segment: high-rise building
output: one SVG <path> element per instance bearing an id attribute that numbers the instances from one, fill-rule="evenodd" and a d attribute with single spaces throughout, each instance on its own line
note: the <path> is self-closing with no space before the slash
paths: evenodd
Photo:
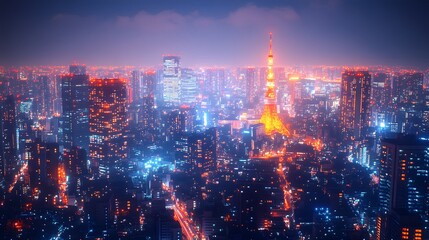
<path id="1" fill-rule="evenodd" d="M 63 144 L 65 152 L 69 152 L 73 146 L 78 146 L 83 148 L 88 152 L 89 138 L 89 76 L 78 74 L 82 72 L 75 70 L 76 74 L 68 74 L 61 77 L 62 108 L 63 130 Z M 78 66 L 70 66 L 71 69 L 76 67 Z"/>
<path id="2" fill-rule="evenodd" d="M 68 173 L 69 178 L 68 191 L 71 195 L 74 195 L 80 193 L 81 185 L 82 187 L 84 177 L 88 174 L 87 165 L 87 155 L 86 151 L 82 148 L 74 146 L 68 154 L 65 164 L 66 170 Z"/>
<path id="3" fill-rule="evenodd" d="M 413 105 L 421 103 L 424 99 L 423 90 L 423 73 L 406 73 L 404 74 L 399 74 L 393 77 L 392 82 L 392 103 L 400 104 L 400 106 L 409 105 Z"/>
<path id="4" fill-rule="evenodd" d="M 141 98 L 141 72 L 137 70 L 136 70 L 132 72 L 131 80 L 132 98 L 132 102 L 137 103 Z"/>
<path id="5" fill-rule="evenodd" d="M 340 121 L 341 131 L 345 140 L 348 141 L 360 140 L 364 138 L 370 122 L 370 103 L 371 81 L 371 75 L 366 71 L 348 71 L 342 74 L 340 106 Z"/>
<path id="6" fill-rule="evenodd" d="M 271 135 L 277 132 L 283 135 L 287 136 L 291 135 L 289 131 L 284 125 L 279 116 L 277 112 L 277 105 L 276 90 L 274 78 L 273 67 L 273 60 L 272 39 L 272 35 L 270 32 L 270 42 L 268 60 L 268 71 L 267 75 L 266 84 L 267 89 L 265 94 L 264 105 L 264 111 L 261 117 L 260 122 L 265 125 L 265 131 L 267 135 Z"/>
<path id="7" fill-rule="evenodd" d="M 197 98 L 197 79 L 195 73 L 192 69 L 186 68 L 182 68 L 181 71 L 181 103 L 184 104 L 190 105 L 195 103 Z"/>
<path id="8" fill-rule="evenodd" d="M 380 142 L 382 146 L 381 150 L 379 168 L 379 200 L 380 214 L 379 218 L 380 240 L 382 235 L 389 239 L 394 238 L 394 226 L 402 224 L 404 218 L 420 218 L 421 220 L 415 222 L 416 224 L 421 221 L 421 225 L 409 226 L 407 228 L 411 227 L 421 231 L 422 227 L 426 228 L 426 234 L 429 226 L 429 154 L 429 142 L 410 136 L 400 136 L 395 139 L 384 139 Z"/>
<path id="9" fill-rule="evenodd" d="M 424 130 L 422 127 L 422 115 L 424 110 L 425 100 L 423 85 L 423 73 L 406 73 L 402 74 L 396 74 L 392 79 L 391 108 L 396 111 L 393 112 L 393 122 L 397 127 L 396 132 L 408 134 L 420 135 Z"/>
<path id="10" fill-rule="evenodd" d="M 211 128 L 201 133 L 181 133 L 176 137 L 175 146 L 176 161 L 175 163 L 178 170 L 186 173 L 191 175 L 195 174 L 198 176 L 202 176 L 207 177 L 212 174 L 215 170 L 216 166 L 217 146 L 218 132 L 216 128 Z"/>
<path id="11" fill-rule="evenodd" d="M 163 102 L 168 106 L 176 106 L 180 104 L 180 100 L 181 92 L 180 94 L 181 84 L 181 79 L 180 58 L 177 56 L 164 56 L 163 59 Z"/>
<path id="12" fill-rule="evenodd" d="M 59 149 L 59 145 L 56 143 L 49 143 L 43 142 L 40 138 L 36 138 L 30 145 L 29 157 L 28 162 L 28 171 L 30 178 L 30 187 L 35 191 L 41 191 L 42 193 L 49 189 L 50 192 L 57 190 L 58 182 L 58 171 L 60 155 Z"/>
<path id="13" fill-rule="evenodd" d="M 0 122 L 0 169 L 1 176 L 0 177 L 6 179 L 6 181 L 10 181 L 15 173 L 15 170 L 17 166 L 17 148 L 18 150 L 17 142 L 18 144 L 17 135 L 17 128 L 16 113 L 15 98 L 13 95 L 9 95 L 0 105 L 0 111 L 1 115 Z"/>
<path id="14" fill-rule="evenodd" d="M 377 73 L 373 75 L 373 80 L 371 86 L 371 98 L 373 103 L 372 106 L 372 122 L 373 126 L 385 126 L 386 122 L 386 117 L 389 105 L 391 92 L 390 83 L 391 78 L 389 74 L 383 73 Z"/>
<path id="15" fill-rule="evenodd" d="M 245 78 L 246 80 L 246 95 L 247 105 L 248 103 L 251 108 L 255 102 L 256 92 L 257 92 L 256 85 L 255 85 L 257 73 L 256 74 L 256 69 L 253 67 L 248 67 L 246 70 Z"/>
<path id="16" fill-rule="evenodd" d="M 120 79 L 91 79 L 90 84 L 90 93 L 89 97 L 90 109 L 89 121 L 90 129 L 90 135 L 89 152 L 91 168 L 94 170 L 96 175 L 109 178 L 113 174 L 119 170 L 120 163 L 128 157 L 127 128 L 128 125 L 126 113 L 127 105 L 127 95 L 126 82 Z"/>
<path id="17" fill-rule="evenodd" d="M 203 92 L 206 96 L 215 98 L 222 95 L 223 94 L 226 81 L 226 76 L 225 69 L 223 68 L 211 68 L 205 70 L 203 86 Z"/>
<path id="18" fill-rule="evenodd" d="M 146 71 L 143 76 L 142 87 L 142 100 L 141 107 L 138 111 L 138 128 L 141 132 L 143 138 L 153 142 L 155 135 L 155 119 L 156 115 L 155 108 L 155 97 L 156 75 L 156 71 Z"/>

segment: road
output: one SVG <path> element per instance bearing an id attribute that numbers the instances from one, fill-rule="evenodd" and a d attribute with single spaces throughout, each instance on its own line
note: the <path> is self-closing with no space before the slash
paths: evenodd
<path id="1" fill-rule="evenodd" d="M 200 233 L 198 229 L 193 222 L 189 217 L 184 204 L 173 196 L 173 188 L 171 187 L 167 187 L 164 183 L 162 187 L 165 191 L 169 193 L 171 199 L 174 203 L 173 207 L 174 213 L 175 216 L 178 221 L 187 240 L 204 240 L 207 238 L 201 233 Z"/>
<path id="2" fill-rule="evenodd" d="M 28 163 L 27 162 L 23 164 L 20 169 L 18 173 L 14 176 L 14 180 L 13 181 L 10 185 L 9 189 L 8 190 L 8 191 L 10 194 L 18 181 L 21 175 L 22 176 L 26 170 L 28 166 Z"/>

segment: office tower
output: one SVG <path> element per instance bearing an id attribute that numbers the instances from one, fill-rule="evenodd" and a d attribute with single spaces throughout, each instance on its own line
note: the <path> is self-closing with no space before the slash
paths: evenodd
<path id="1" fill-rule="evenodd" d="M 423 90 L 423 73 L 406 73 L 404 74 L 399 74 L 393 77 L 392 82 L 392 104 L 398 104 L 398 107 L 407 107 L 418 104 L 422 103 L 424 99 Z"/>
<path id="2" fill-rule="evenodd" d="M 429 90 L 427 89 L 425 89 L 424 94 L 424 103 L 422 108 L 421 129 L 421 135 L 426 138 L 429 138 Z"/>
<path id="3" fill-rule="evenodd" d="M 37 115 L 45 117 L 48 117 L 52 115 L 52 103 L 51 99 L 50 80 L 48 76 L 40 76 L 35 79 L 33 90 L 34 92 L 33 99 L 36 109 Z"/>
<path id="4" fill-rule="evenodd" d="M 58 179 L 59 160 L 60 158 L 59 145 L 56 143 L 49 143 L 43 142 L 39 137 L 29 144 L 28 172 L 30 177 L 30 187 L 33 192 L 42 193 L 48 192 L 55 195 L 57 191 L 59 177 Z"/>
<path id="5" fill-rule="evenodd" d="M 126 115 L 127 103 L 127 95 L 126 82 L 120 79 L 91 79 L 90 84 L 90 93 L 89 97 L 90 109 L 89 121 L 90 129 L 90 135 L 89 152 L 91 168 L 94 170 L 96 175 L 109 178 L 113 174 L 119 170 L 119 164 L 128 157 L 128 152 L 127 135 L 126 133 L 128 124 Z"/>
<path id="6" fill-rule="evenodd" d="M 164 56 L 163 59 L 163 101 L 166 106 L 176 106 L 180 104 L 180 100 L 181 92 L 180 94 L 181 83 L 181 79 L 180 58 L 177 56 Z"/>
<path id="7" fill-rule="evenodd" d="M 403 225 L 403 228 L 414 229 L 421 231 L 423 226 L 427 230 L 429 223 L 429 157 L 428 153 L 429 149 L 429 142 L 410 136 L 400 136 L 395 139 L 384 139 L 380 142 L 382 146 L 381 150 L 379 168 L 379 199 L 380 215 L 378 221 L 378 226 L 380 239 L 396 239 L 394 230 Z M 409 223 L 403 219 L 412 219 L 417 219 L 410 224 L 412 225 L 404 226 Z"/>
<path id="8" fill-rule="evenodd" d="M 83 181 L 84 177 L 88 175 L 87 162 L 87 155 L 86 151 L 82 148 L 74 146 L 71 150 L 67 158 L 67 162 L 65 162 L 66 171 L 68 172 L 69 181 L 68 192 L 72 195 L 79 194 Z"/>
<path id="9" fill-rule="evenodd" d="M 392 82 L 392 96 L 391 109 L 396 110 L 394 113 L 394 122 L 397 126 L 396 132 L 419 135 L 423 132 L 422 125 L 422 114 L 424 110 L 425 99 L 423 87 L 423 73 L 406 73 L 404 74 L 398 74 L 393 77 Z"/>
<path id="10" fill-rule="evenodd" d="M 207 177 L 212 174 L 215 170 L 216 164 L 216 153 L 218 137 L 218 132 L 216 128 L 211 128 L 202 133 L 181 133 L 176 139 L 175 145 L 176 161 L 176 165 L 178 168 L 178 170 L 186 173 L 192 175 Z"/>
<path id="11" fill-rule="evenodd" d="M 383 73 L 377 73 L 373 75 L 373 80 L 371 84 L 371 98 L 373 103 L 372 108 L 372 115 L 373 119 L 372 122 L 373 126 L 384 127 L 386 123 L 386 114 L 387 114 L 390 101 L 390 96 L 391 92 L 390 83 L 391 78 L 389 74 Z"/>
<path id="12" fill-rule="evenodd" d="M 361 140 L 366 137 L 366 132 L 369 126 L 370 116 L 370 102 L 371 80 L 371 75 L 366 71 L 348 71 L 342 74 L 340 106 L 340 125 L 344 140 L 348 141 Z"/>
<path id="13" fill-rule="evenodd" d="M 245 76 L 246 82 L 246 95 L 247 105 L 248 103 L 250 107 L 253 107 L 255 100 L 257 90 L 255 85 L 257 73 L 256 75 L 256 69 L 253 67 L 248 67 L 246 70 Z"/>
<path id="14" fill-rule="evenodd" d="M 264 107 L 264 111 L 261 117 L 260 122 L 265 125 L 265 131 L 267 135 L 271 135 L 277 132 L 288 137 L 290 134 L 289 130 L 285 127 L 283 123 L 279 117 L 277 111 L 276 100 L 277 102 L 276 94 L 276 90 L 274 78 L 273 67 L 273 62 L 272 39 L 272 35 L 270 32 L 270 40 L 268 60 L 268 71 L 267 75 L 266 84 L 267 89 L 265 94 Z"/>
<path id="15" fill-rule="evenodd" d="M 191 69 L 187 68 L 182 68 L 181 71 L 181 103 L 184 104 L 189 105 L 194 104 L 196 103 L 197 95 L 197 80 L 195 72 Z"/>
<path id="16" fill-rule="evenodd" d="M 222 95 L 224 91 L 226 80 L 226 76 L 225 69 L 221 68 L 211 68 L 205 70 L 204 80 L 203 87 L 203 93 L 207 96 L 212 98 L 213 97 L 217 97 Z"/>
<path id="17" fill-rule="evenodd" d="M 135 103 L 139 102 L 139 101 L 141 98 L 141 72 L 137 70 L 136 70 L 132 72 L 131 80 L 132 98 L 132 102 Z"/>
<path id="18" fill-rule="evenodd" d="M 143 76 L 142 87 L 142 102 L 141 107 L 138 111 L 138 128 L 142 135 L 145 140 L 153 141 L 155 136 L 155 119 L 156 115 L 155 108 L 155 96 L 156 76 L 156 72 L 151 70 L 152 71 L 146 71 Z"/>
<path id="19" fill-rule="evenodd" d="M 174 148 L 175 148 L 175 169 L 180 172 L 188 172 L 192 167 L 190 164 L 188 151 L 189 145 L 189 139 L 190 133 L 181 133 L 176 136 Z"/>
<path id="20" fill-rule="evenodd" d="M 80 74 L 83 70 L 78 71 L 78 66 L 70 66 L 71 71 L 75 72 L 75 74 L 68 74 L 61 77 L 62 108 L 63 130 L 63 144 L 65 153 L 69 152 L 73 146 L 78 146 L 83 148 L 88 152 L 89 138 L 89 76 Z"/>
<path id="21" fill-rule="evenodd" d="M 6 180 L 8 182 L 12 179 L 14 174 L 17 167 L 17 150 L 18 148 L 16 114 L 15 98 L 13 95 L 9 95 L 0 105 L 0 111 L 1 115 L 0 122 L 0 168 L 1 178 Z"/>

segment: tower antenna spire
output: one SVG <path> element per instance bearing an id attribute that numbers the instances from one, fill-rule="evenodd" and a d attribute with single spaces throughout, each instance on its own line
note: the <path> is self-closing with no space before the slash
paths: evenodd
<path id="1" fill-rule="evenodd" d="M 272 56 L 273 55 L 272 48 L 272 32 L 270 32 L 269 35 L 270 35 L 269 48 L 269 55 Z"/>

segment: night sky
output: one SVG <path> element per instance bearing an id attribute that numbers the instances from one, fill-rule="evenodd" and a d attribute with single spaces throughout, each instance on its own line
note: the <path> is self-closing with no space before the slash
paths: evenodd
<path id="1" fill-rule="evenodd" d="M 429 1 L 323 0 L 269 0 L 259 1 L 219 0 L 205 1 L 201 0 L 141 1 L 80 0 L 70 1 L 59 0 L 55 1 L 0 1 L 0 65 L 28 65 L 66 65 L 72 62 L 84 63 L 88 65 L 122 65 L 155 66 L 160 65 L 163 54 L 176 54 L 182 56 L 182 66 L 257 66 L 264 65 L 268 47 L 268 32 L 273 31 L 274 41 L 275 65 L 371 65 L 375 64 L 429 67 Z"/>

